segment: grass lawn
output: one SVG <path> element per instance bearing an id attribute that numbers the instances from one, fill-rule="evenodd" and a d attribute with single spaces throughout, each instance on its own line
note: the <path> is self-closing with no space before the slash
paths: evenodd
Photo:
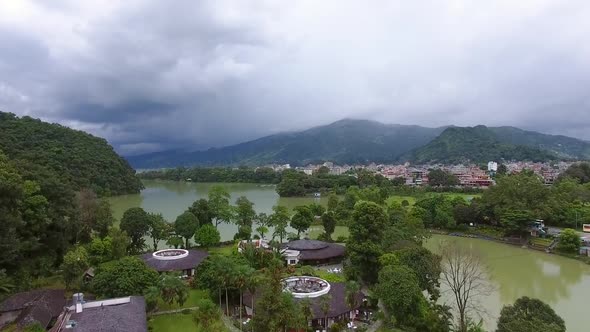
<path id="1" fill-rule="evenodd" d="M 416 198 L 411 196 L 404 196 L 394 195 L 387 198 L 386 203 L 388 205 L 394 202 L 402 203 L 402 201 L 407 200 L 410 206 L 414 205 L 415 201 L 416 203 Z"/>
<path id="2" fill-rule="evenodd" d="M 211 254 L 217 253 L 223 255 L 230 256 L 232 253 L 237 252 L 237 246 L 236 244 L 232 244 L 230 245 L 226 245 L 218 247 L 213 247 L 208 250 Z"/>
<path id="3" fill-rule="evenodd" d="M 553 240 L 548 238 L 531 238 L 530 241 L 532 244 L 543 247 L 549 247 Z"/>
<path id="4" fill-rule="evenodd" d="M 182 307 L 179 307 L 177 303 L 170 305 L 164 302 L 160 299 L 158 303 L 158 310 L 163 311 L 179 309 L 184 308 L 189 308 L 197 306 L 198 300 L 204 298 L 210 298 L 208 291 L 204 290 L 194 289 L 189 289 L 189 296 L 187 300 Z"/>
<path id="5" fill-rule="evenodd" d="M 149 319 L 148 324 L 150 331 L 157 332 L 208 332 L 204 331 L 197 326 L 193 320 L 193 315 L 190 313 L 185 314 L 181 313 L 175 314 L 154 316 Z"/>
<path id="6" fill-rule="evenodd" d="M 334 233 L 332 235 L 332 239 L 336 240 L 339 236 L 349 237 L 349 231 L 347 226 L 336 226 L 335 229 Z M 312 239 L 317 239 L 317 238 L 324 230 L 322 226 L 315 225 L 317 226 L 311 226 L 309 233 L 309 237 Z"/>
<path id="7" fill-rule="evenodd" d="M 475 194 L 457 193 L 452 193 L 448 192 L 450 193 L 439 193 L 442 195 L 446 196 L 451 199 L 458 197 L 462 197 L 463 198 L 467 201 L 471 201 L 471 199 L 481 197 L 481 194 Z"/>

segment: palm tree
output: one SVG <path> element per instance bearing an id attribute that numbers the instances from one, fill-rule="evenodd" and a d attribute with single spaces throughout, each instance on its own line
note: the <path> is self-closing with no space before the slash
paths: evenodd
<path id="1" fill-rule="evenodd" d="M 246 284 L 246 288 L 251 295 L 251 302 L 252 316 L 254 313 L 254 296 L 258 287 L 262 282 L 262 277 L 258 271 L 254 270 L 250 275 L 248 280 Z M 254 326 L 252 324 L 252 332 L 253 330 Z"/>
<path id="2" fill-rule="evenodd" d="M 250 277 L 253 273 L 254 270 L 250 267 L 246 265 L 240 265 L 235 268 L 234 274 L 234 284 L 239 291 L 240 299 L 239 311 L 240 331 L 243 327 L 242 320 L 243 295 L 243 291 L 248 284 Z"/>
<path id="3" fill-rule="evenodd" d="M 330 309 L 331 299 L 331 295 L 327 294 L 320 298 L 320 306 L 321 310 L 324 315 L 324 325 L 326 332 L 328 329 L 328 314 Z"/>
<path id="4" fill-rule="evenodd" d="M 300 301 L 301 311 L 306 323 L 306 328 L 309 324 L 309 320 L 312 315 L 311 302 L 309 298 L 305 298 Z"/>
<path id="5" fill-rule="evenodd" d="M 229 315 L 229 306 L 228 289 L 232 284 L 234 280 L 235 274 L 235 266 L 231 260 L 229 259 L 225 259 L 225 263 L 222 270 L 221 280 L 221 284 L 225 290 L 226 311 L 226 315 Z"/>
<path id="6" fill-rule="evenodd" d="M 262 224 L 255 229 L 260 235 L 261 239 L 264 239 L 264 234 L 268 232 L 268 228 Z"/>
<path id="7" fill-rule="evenodd" d="M 352 312 L 358 305 L 359 305 L 357 301 L 357 295 L 360 289 L 360 286 L 356 281 L 352 280 L 346 283 L 346 302 Z"/>

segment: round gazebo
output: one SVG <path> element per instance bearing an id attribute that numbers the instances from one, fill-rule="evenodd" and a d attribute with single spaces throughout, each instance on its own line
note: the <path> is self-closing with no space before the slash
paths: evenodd
<path id="1" fill-rule="evenodd" d="M 169 272 L 176 271 L 181 273 L 186 276 L 193 276 L 196 268 L 209 254 L 207 252 L 199 250 L 171 249 L 164 249 L 152 253 L 148 253 L 141 255 L 141 259 L 149 266 L 159 272 Z"/>
<path id="2" fill-rule="evenodd" d="M 304 239 L 302 240 L 297 240 L 289 242 L 284 245 L 284 249 L 299 252 L 298 259 L 298 263 L 314 265 L 338 262 L 342 260 L 345 254 L 345 247 L 339 244 L 331 243 L 315 240 Z"/>

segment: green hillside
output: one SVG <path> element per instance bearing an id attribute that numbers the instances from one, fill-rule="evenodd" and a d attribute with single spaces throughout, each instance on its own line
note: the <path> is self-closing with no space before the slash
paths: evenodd
<path id="1" fill-rule="evenodd" d="M 486 162 L 492 160 L 516 160 L 545 161 L 558 159 L 558 154 L 549 150 L 538 148 L 535 140 L 529 136 L 521 134 L 522 130 L 514 128 L 514 135 L 501 137 L 494 131 L 499 128 L 499 132 L 508 127 L 495 128 L 488 128 L 484 126 L 474 127 L 449 127 L 439 136 L 429 143 L 405 155 L 402 159 L 418 163 L 438 162 L 443 163 L 460 163 L 468 161 L 475 162 Z M 535 133 L 539 137 L 543 138 L 552 136 Z M 528 144 L 524 145 L 524 136 L 529 138 Z"/>
<path id="2" fill-rule="evenodd" d="M 427 128 L 418 126 L 388 125 L 373 121 L 345 119 L 325 126 L 321 126 L 299 132 L 278 134 L 231 146 L 203 151 L 185 153 L 174 151 L 155 153 L 127 158 L 135 168 L 150 168 L 198 165 L 202 166 L 235 165 L 259 165 L 273 163 L 289 163 L 295 165 L 303 165 L 316 162 L 330 161 L 340 164 L 357 164 L 375 162 L 388 162 L 393 161 L 412 149 L 426 144 L 442 132 L 445 128 Z"/>
<path id="3" fill-rule="evenodd" d="M 13 114 L 0 112 L 0 150 L 17 166 L 21 174 L 34 176 L 55 177 L 58 182 L 68 184 L 74 189 L 89 188 L 101 195 L 112 195 L 139 192 L 142 186 L 134 171 L 125 159 L 121 158 L 105 140 L 81 131 L 74 130 L 60 125 L 47 123 L 28 117 L 19 118 Z"/>

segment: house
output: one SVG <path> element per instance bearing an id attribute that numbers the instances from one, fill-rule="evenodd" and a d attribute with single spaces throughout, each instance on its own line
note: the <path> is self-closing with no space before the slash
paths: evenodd
<path id="1" fill-rule="evenodd" d="M 285 292 L 290 292 L 293 296 L 295 301 L 308 300 L 312 314 L 307 324 L 315 329 L 325 327 L 325 320 L 327 316 L 327 327 L 337 322 L 341 322 L 345 323 L 354 320 L 359 310 L 363 305 L 365 297 L 363 293 L 359 291 L 355 295 L 355 303 L 353 307 L 349 307 L 346 298 L 346 287 L 345 283 L 330 283 L 320 278 L 308 276 L 296 276 L 283 279 L 283 288 Z M 246 310 L 246 314 L 251 318 L 257 312 L 250 307 L 253 299 L 255 302 L 259 292 L 253 294 L 246 292 L 243 297 L 243 302 Z M 329 296 L 329 309 L 326 315 L 322 309 L 322 297 Z"/>
<path id="2" fill-rule="evenodd" d="M 289 242 L 283 245 L 283 249 L 293 257 L 297 251 L 298 253 L 294 263 L 290 261 L 295 259 L 290 257 L 287 264 L 298 264 L 298 263 L 311 265 L 315 265 L 338 262 L 342 260 L 345 254 L 345 247 L 339 244 L 331 243 L 315 240 L 304 239 L 302 240 L 297 240 Z"/>
<path id="3" fill-rule="evenodd" d="M 65 308 L 57 320 L 50 332 L 100 332 L 104 331 L 115 332 L 145 332 L 148 330 L 146 312 L 146 306 L 144 298 L 140 296 L 134 296 L 86 302 L 84 300 L 83 293 L 74 294 L 72 305 Z"/>
<path id="4" fill-rule="evenodd" d="M 39 289 L 15 294 L 12 295 L 0 303 L 0 330 L 8 326 L 13 325 L 22 328 L 28 325 L 37 323 L 46 329 L 52 326 L 54 321 L 62 311 L 66 303 L 65 294 L 65 290 L 61 289 L 55 290 L 43 290 Z"/>
<path id="5" fill-rule="evenodd" d="M 180 272 L 185 276 L 189 277 L 194 275 L 196 267 L 209 255 L 208 252 L 199 250 L 171 249 L 165 249 L 151 253 L 147 253 L 140 256 L 141 259 L 149 266 L 159 272 Z"/>

